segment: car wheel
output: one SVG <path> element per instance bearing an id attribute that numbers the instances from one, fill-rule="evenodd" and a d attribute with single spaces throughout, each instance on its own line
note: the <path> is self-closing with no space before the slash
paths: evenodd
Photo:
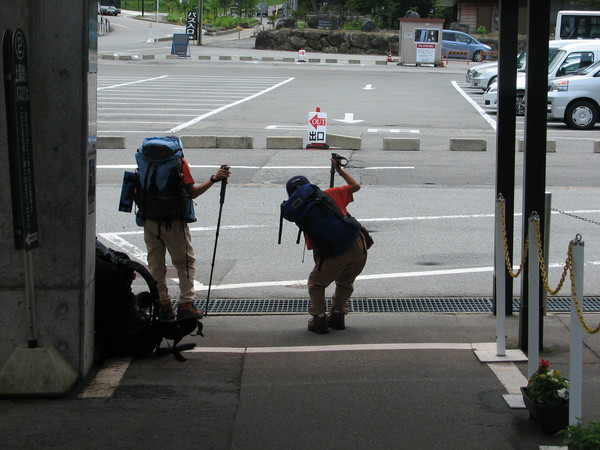
<path id="1" fill-rule="evenodd" d="M 496 82 L 497 76 L 492 76 L 494 77 L 491 77 L 488 83 L 487 88 L 489 88 L 492 84 Z"/>
<path id="2" fill-rule="evenodd" d="M 565 123 L 571 128 L 581 130 L 589 129 L 593 128 L 598 119 L 598 113 L 596 107 L 591 103 L 587 101 L 577 101 L 569 105 L 565 113 Z"/>
<path id="3" fill-rule="evenodd" d="M 484 59 L 482 54 L 481 51 L 475 51 L 473 55 L 473 60 L 477 62 L 482 62 L 483 60 Z"/>
<path id="4" fill-rule="evenodd" d="M 524 92 L 520 91 L 518 91 L 516 95 L 516 115 L 521 116 L 525 114 L 525 96 Z"/>

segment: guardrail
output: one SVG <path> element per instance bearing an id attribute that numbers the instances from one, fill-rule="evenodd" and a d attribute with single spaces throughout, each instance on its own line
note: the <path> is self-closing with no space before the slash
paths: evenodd
<path id="1" fill-rule="evenodd" d="M 465 56 L 466 58 L 467 66 L 470 62 L 469 53 L 469 51 L 452 50 L 446 51 L 445 62 L 447 65 L 449 61 L 449 56 Z"/>
<path id="2" fill-rule="evenodd" d="M 100 17 L 100 19 L 98 23 L 98 29 L 97 27 L 98 36 L 102 36 L 108 34 L 110 31 L 110 21 L 104 17 Z"/>

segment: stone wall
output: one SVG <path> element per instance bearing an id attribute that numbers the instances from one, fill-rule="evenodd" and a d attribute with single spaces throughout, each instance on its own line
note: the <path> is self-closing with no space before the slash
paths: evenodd
<path id="1" fill-rule="evenodd" d="M 256 37 L 255 48 L 275 50 L 297 51 L 303 48 L 309 52 L 356 54 L 371 54 L 375 55 L 387 54 L 389 49 L 394 54 L 398 54 L 399 46 L 399 36 L 397 32 L 374 32 L 318 30 L 312 29 L 301 30 L 297 29 L 284 29 L 280 30 L 271 30 L 259 32 Z"/>
<path id="2" fill-rule="evenodd" d="M 256 35 L 255 49 L 297 51 L 302 48 L 310 52 L 353 54 L 387 54 L 389 48 L 397 56 L 399 49 L 399 33 L 387 31 L 374 32 L 348 31 L 305 29 L 282 29 L 262 31 Z M 498 38 L 484 38 L 478 35 L 473 35 L 481 42 L 491 46 L 494 51 L 498 51 Z M 525 40 L 519 39 L 519 51 L 525 50 Z"/>

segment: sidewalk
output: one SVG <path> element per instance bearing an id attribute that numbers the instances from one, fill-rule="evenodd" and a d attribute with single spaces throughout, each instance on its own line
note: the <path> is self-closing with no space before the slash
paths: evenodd
<path id="1" fill-rule="evenodd" d="M 510 409 L 502 396 L 508 390 L 498 378 L 493 365 L 480 362 L 472 350 L 479 344 L 495 342 L 495 318 L 490 314 L 356 313 L 347 316 L 347 329 L 320 336 L 306 331 L 307 315 L 236 316 L 210 316 L 204 319 L 205 338 L 189 337 L 185 340 L 197 343 L 196 351 L 184 353 L 188 360 L 182 364 L 169 355 L 136 360 L 108 360 L 101 370 L 84 381 L 65 399 L 0 400 L 0 434 L 3 448 L 149 448 L 274 449 L 289 448 L 426 449 L 534 449 L 541 445 L 561 445 L 562 438 L 541 434 L 525 409 Z M 583 420 L 600 418 L 598 338 L 585 335 L 583 383 Z M 545 358 L 568 376 L 568 331 L 569 315 L 555 314 L 545 317 Z M 518 338 L 518 315 L 507 318 L 508 348 L 516 348 Z M 506 363 L 521 372 L 515 379 L 524 378 L 527 362 Z M 589 315 L 590 324 L 597 324 L 600 315 Z"/>
<path id="2" fill-rule="evenodd" d="M 148 48 L 142 51 L 130 52 L 116 52 L 120 55 L 115 57 L 113 52 L 100 52 L 100 59 L 148 60 L 152 59 L 157 60 L 171 59 L 199 62 L 204 64 L 210 61 L 218 61 L 227 63 L 256 61 L 276 64 L 283 63 L 292 65 L 298 62 L 298 51 L 270 50 L 263 50 L 255 49 L 255 36 L 259 28 L 249 28 L 238 30 L 230 30 L 202 36 L 202 45 L 198 45 L 196 41 L 191 41 L 189 46 L 191 58 L 178 58 L 165 52 L 164 44 L 172 41 L 172 35 L 156 36 L 156 44 L 149 44 Z M 301 64 L 308 65 L 324 64 L 331 67 L 344 65 L 376 67 L 385 70 L 395 70 L 401 72 L 423 72 L 424 70 L 464 75 L 469 66 L 477 63 L 458 60 L 450 61 L 445 67 L 421 66 L 403 66 L 397 64 L 398 56 L 394 56 L 394 62 L 387 62 L 387 55 L 360 55 L 306 52 L 306 62 Z M 143 18 L 138 16 L 138 20 L 145 20 L 151 22 L 155 20 L 154 14 L 148 14 Z"/>

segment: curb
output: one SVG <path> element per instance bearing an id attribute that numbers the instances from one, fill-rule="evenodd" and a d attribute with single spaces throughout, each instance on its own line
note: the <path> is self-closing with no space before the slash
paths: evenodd
<path id="1" fill-rule="evenodd" d="M 197 55 L 195 59 L 202 61 L 215 61 L 260 62 L 275 62 L 294 63 L 298 62 L 296 58 L 288 57 L 264 57 L 241 56 L 222 55 L 218 56 L 204 55 Z M 401 64 L 391 63 L 377 60 L 363 61 L 359 59 L 355 59 L 341 60 L 337 58 L 309 58 L 307 63 L 314 64 L 337 64 L 360 65 L 385 66 L 392 65 L 392 66 Z M 124 60 L 129 61 L 152 60 L 156 59 L 156 55 L 152 54 L 129 54 L 127 55 L 115 53 L 116 54 L 101 54 L 100 58 L 104 60 Z M 195 57 L 186 57 L 170 54 L 166 54 L 164 59 L 170 59 L 193 60 Z"/>
<path id="2" fill-rule="evenodd" d="M 185 135 L 180 136 L 185 148 L 192 149 L 254 149 L 254 137 L 248 136 Z M 266 136 L 265 147 L 257 147 L 261 149 L 280 149 L 301 150 L 305 149 L 303 136 Z M 383 137 L 381 149 L 385 151 L 421 151 L 420 138 L 395 138 Z M 484 139 L 462 138 L 450 138 L 448 151 L 486 152 L 488 142 Z M 333 134 L 329 133 L 326 140 L 327 145 L 336 148 L 350 150 L 361 150 L 362 138 L 358 137 Z M 98 136 L 96 143 L 96 149 L 126 149 L 126 138 L 122 136 Z M 546 153 L 555 153 L 557 145 L 555 139 L 547 139 Z M 592 152 L 600 155 L 600 140 L 593 141 Z M 524 152 L 524 142 L 521 138 L 517 143 L 517 151 Z"/>

